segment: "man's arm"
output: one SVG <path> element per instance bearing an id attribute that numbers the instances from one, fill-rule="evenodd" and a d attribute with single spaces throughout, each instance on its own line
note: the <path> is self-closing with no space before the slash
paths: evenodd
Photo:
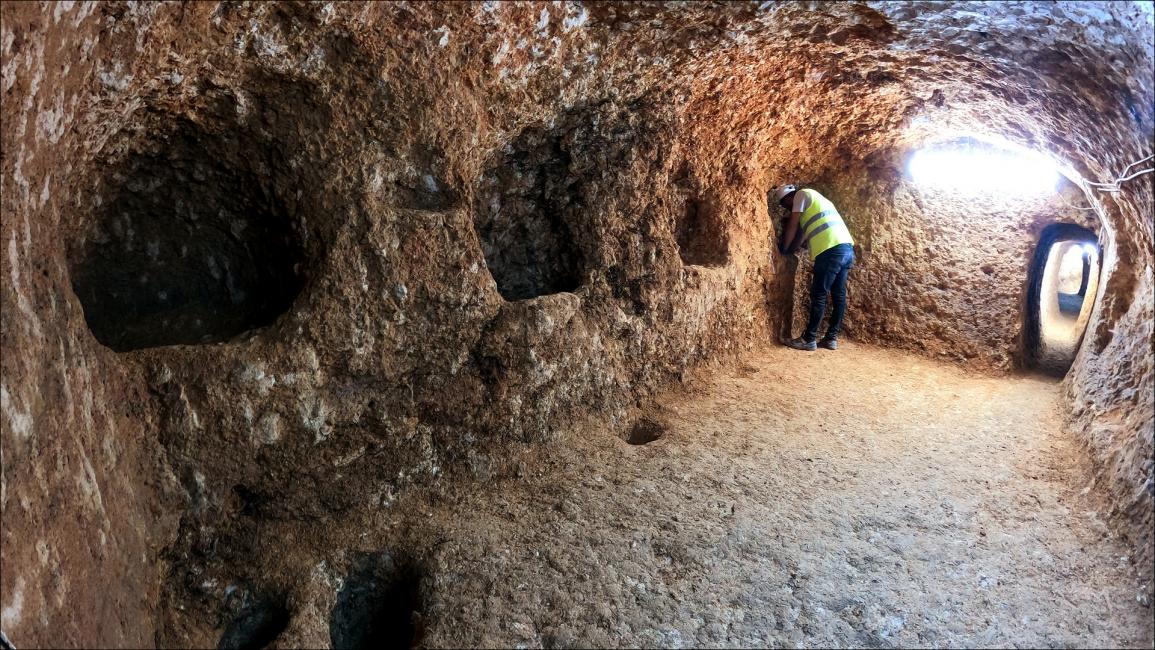
<path id="1" fill-rule="evenodd" d="M 777 250 L 784 255 L 789 255 L 796 251 L 801 246 L 804 239 L 802 229 L 799 225 L 802 221 L 802 217 L 807 208 L 810 208 L 810 196 L 799 189 L 795 194 L 795 199 L 790 207 L 790 221 L 782 231 L 782 241 Z"/>
<path id="2" fill-rule="evenodd" d="M 800 244 L 801 234 L 799 226 L 802 212 L 792 212 L 784 229 L 779 248 L 780 253 L 785 255 L 794 253 Z"/>
<path id="3" fill-rule="evenodd" d="M 805 238 L 800 223 L 803 215 L 810 205 L 810 198 L 806 192 L 800 190 L 795 193 L 791 208 L 791 213 L 788 224 L 784 230 L 780 250 L 784 254 L 793 254 L 802 244 Z"/>

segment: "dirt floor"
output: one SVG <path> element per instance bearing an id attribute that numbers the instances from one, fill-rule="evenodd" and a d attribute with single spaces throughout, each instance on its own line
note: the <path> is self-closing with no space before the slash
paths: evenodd
<path id="1" fill-rule="evenodd" d="M 562 440 L 526 464 L 526 476 L 467 491 L 454 503 L 402 506 L 392 514 L 414 521 L 410 533 L 433 549 L 422 562 L 419 644 L 434 646 L 906 646 L 1099 647 L 1152 645 L 1151 609 L 1137 602 L 1137 580 L 1123 546 L 1111 536 L 1078 478 L 1077 451 L 1060 425 L 1057 382 L 1041 377 L 984 377 L 904 353 L 850 343 L 837 352 L 800 353 L 782 348 L 767 350 L 689 394 L 669 396 L 634 437 L 658 439 L 635 445 L 606 431 Z"/>

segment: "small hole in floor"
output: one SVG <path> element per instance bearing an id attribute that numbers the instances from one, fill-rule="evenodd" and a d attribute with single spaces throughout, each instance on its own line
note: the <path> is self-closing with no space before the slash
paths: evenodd
<path id="1" fill-rule="evenodd" d="M 349 574 L 337 596 L 330 618 L 330 637 L 333 648 L 409 648 L 417 645 L 420 635 L 420 590 L 421 574 L 415 563 L 383 553 L 362 555 L 354 560 Z"/>
<path id="2" fill-rule="evenodd" d="M 241 515 L 246 516 L 254 516 L 257 512 L 262 498 L 254 491 L 241 483 L 233 486 L 233 492 L 237 500 L 238 509 Z"/>
<path id="3" fill-rule="evenodd" d="M 289 621 L 289 613 L 284 604 L 263 598 L 244 606 L 225 631 L 218 644 L 218 649 L 222 650 L 241 649 L 245 650 L 265 648 L 275 641 L 286 628 Z"/>
<path id="4" fill-rule="evenodd" d="M 663 424 L 647 418 L 643 418 L 632 425 L 626 437 L 626 441 L 632 445 L 643 445 L 658 440 L 666 433 L 667 427 Z"/>

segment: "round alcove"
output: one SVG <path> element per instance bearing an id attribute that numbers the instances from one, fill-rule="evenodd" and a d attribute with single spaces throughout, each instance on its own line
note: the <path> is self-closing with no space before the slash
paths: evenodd
<path id="1" fill-rule="evenodd" d="M 326 190 L 332 180 L 321 137 L 330 122 L 329 108 L 310 84 L 257 73 L 245 84 L 251 91 L 242 98 L 225 89 L 208 93 L 186 112 L 170 113 L 157 109 L 134 116 L 132 125 L 114 133 L 93 167 L 95 182 L 68 250 L 72 286 L 94 338 L 117 352 L 164 346 L 223 342 L 270 324 L 289 309 L 305 285 L 307 273 L 323 256 L 342 211 L 340 199 Z"/>
<path id="2" fill-rule="evenodd" d="M 108 194 L 94 214 L 93 224 L 73 253 L 72 282 L 92 333 L 99 342 L 119 352 L 166 345 L 207 343 L 227 340 L 243 332 L 267 325 L 289 308 L 303 284 L 303 254 L 293 215 L 258 168 L 260 158 L 229 157 L 209 136 L 187 123 L 158 150 L 141 152 L 128 157 L 107 179 Z"/>

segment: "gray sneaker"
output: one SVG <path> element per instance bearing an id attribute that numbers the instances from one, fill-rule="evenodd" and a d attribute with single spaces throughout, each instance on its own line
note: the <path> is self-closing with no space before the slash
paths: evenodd
<path id="1" fill-rule="evenodd" d="M 837 340 L 832 338 L 824 338 L 818 342 L 818 346 L 826 349 L 833 350 L 837 350 L 838 347 Z"/>
<path id="2" fill-rule="evenodd" d="M 795 338 L 785 341 L 785 345 L 794 349 L 806 351 L 814 351 L 817 349 L 817 345 L 815 341 L 806 341 L 799 337 L 800 338 Z"/>

